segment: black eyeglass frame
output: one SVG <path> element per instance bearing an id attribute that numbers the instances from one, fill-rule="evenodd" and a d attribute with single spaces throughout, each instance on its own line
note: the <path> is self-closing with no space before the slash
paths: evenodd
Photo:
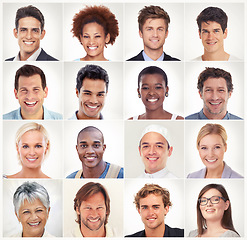
<path id="1" fill-rule="evenodd" d="M 203 197 L 204 198 L 199 198 L 198 201 L 201 206 L 203 206 L 207 205 L 209 200 L 210 200 L 211 203 L 214 204 L 218 204 L 219 202 L 218 203 L 214 203 L 211 201 L 211 198 L 216 197 L 225 201 L 223 202 L 226 202 L 226 199 L 223 197 L 219 196 L 213 196 L 209 198 Z M 201 204 L 201 199 L 205 199 L 208 201 L 204 204 Z"/>

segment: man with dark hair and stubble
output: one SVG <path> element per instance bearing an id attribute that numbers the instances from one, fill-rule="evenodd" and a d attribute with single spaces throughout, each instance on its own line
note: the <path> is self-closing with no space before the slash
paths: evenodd
<path id="1" fill-rule="evenodd" d="M 143 41 L 144 49 L 138 55 L 127 60 L 128 61 L 181 61 L 178 59 L 166 54 L 163 50 L 163 46 L 168 35 L 168 29 L 170 21 L 170 18 L 168 14 L 164 9 L 159 6 L 150 5 L 145 7 L 139 11 L 138 21 L 139 27 L 139 34 Z"/>
<path id="2" fill-rule="evenodd" d="M 4 60 L 7 61 L 58 61 L 46 53 L 40 46 L 40 42 L 45 36 L 46 32 L 44 28 L 44 24 L 45 20 L 43 15 L 39 9 L 31 5 L 25 7 L 19 8 L 16 13 L 15 24 L 15 28 L 13 31 L 14 35 L 18 40 L 18 42 L 20 49 L 19 53 L 14 57 Z"/>

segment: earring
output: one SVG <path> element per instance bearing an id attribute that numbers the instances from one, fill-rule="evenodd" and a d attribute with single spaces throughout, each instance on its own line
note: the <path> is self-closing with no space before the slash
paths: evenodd
<path id="1" fill-rule="evenodd" d="M 166 92 L 165 95 L 165 97 L 168 97 L 168 92 Z"/>
<path id="2" fill-rule="evenodd" d="M 138 97 L 141 98 L 140 92 L 139 94 L 138 92 Z"/>

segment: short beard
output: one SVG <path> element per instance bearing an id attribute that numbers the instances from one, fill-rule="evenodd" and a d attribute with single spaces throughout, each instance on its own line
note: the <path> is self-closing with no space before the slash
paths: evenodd
<path id="1" fill-rule="evenodd" d="M 97 228 L 96 229 L 92 228 L 94 229 L 90 228 L 90 227 L 88 223 L 88 220 L 86 220 L 82 218 L 81 220 L 81 224 L 82 224 L 88 228 L 88 229 L 92 231 L 96 231 L 100 229 L 104 223 L 105 221 L 105 219 L 101 219 L 100 217 L 100 222 Z"/>

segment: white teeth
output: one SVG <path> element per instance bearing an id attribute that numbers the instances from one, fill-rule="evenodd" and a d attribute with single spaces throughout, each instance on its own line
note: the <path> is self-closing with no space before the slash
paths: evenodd
<path id="1" fill-rule="evenodd" d="M 217 159 L 209 160 L 208 158 L 207 161 L 211 163 L 217 161 Z"/>
<path id="2" fill-rule="evenodd" d="M 156 158 L 150 158 L 149 156 L 149 160 L 154 161 L 158 159 Z"/>
<path id="3" fill-rule="evenodd" d="M 37 103 L 35 102 L 24 102 L 28 105 L 35 105 Z"/>
<path id="4" fill-rule="evenodd" d="M 88 47 L 90 50 L 94 50 L 98 48 L 96 47 Z"/>
<path id="5" fill-rule="evenodd" d="M 27 223 L 32 226 L 36 226 L 40 224 L 40 222 L 36 222 L 38 223 Z"/>
<path id="6" fill-rule="evenodd" d="M 91 222 L 96 222 L 100 219 L 98 218 L 96 219 L 87 219 Z"/>
<path id="7" fill-rule="evenodd" d="M 208 209 L 208 210 L 205 211 L 207 212 L 212 212 L 216 211 L 212 209 Z"/>
<path id="8" fill-rule="evenodd" d="M 96 157 L 87 157 L 88 160 L 92 160 Z"/>
<path id="9" fill-rule="evenodd" d="M 98 107 L 96 106 L 91 106 L 87 105 L 89 108 L 96 109 Z"/>
<path id="10" fill-rule="evenodd" d="M 210 102 L 211 105 L 219 105 L 221 103 L 214 103 Z"/>
<path id="11" fill-rule="evenodd" d="M 27 158 L 27 160 L 32 162 L 33 161 L 34 161 L 38 158 Z"/>
<path id="12" fill-rule="evenodd" d="M 23 42 L 28 45 L 34 44 L 33 43 L 33 42 Z"/>
<path id="13" fill-rule="evenodd" d="M 155 102 L 159 100 L 157 99 L 147 99 L 147 101 L 151 102 Z"/>

